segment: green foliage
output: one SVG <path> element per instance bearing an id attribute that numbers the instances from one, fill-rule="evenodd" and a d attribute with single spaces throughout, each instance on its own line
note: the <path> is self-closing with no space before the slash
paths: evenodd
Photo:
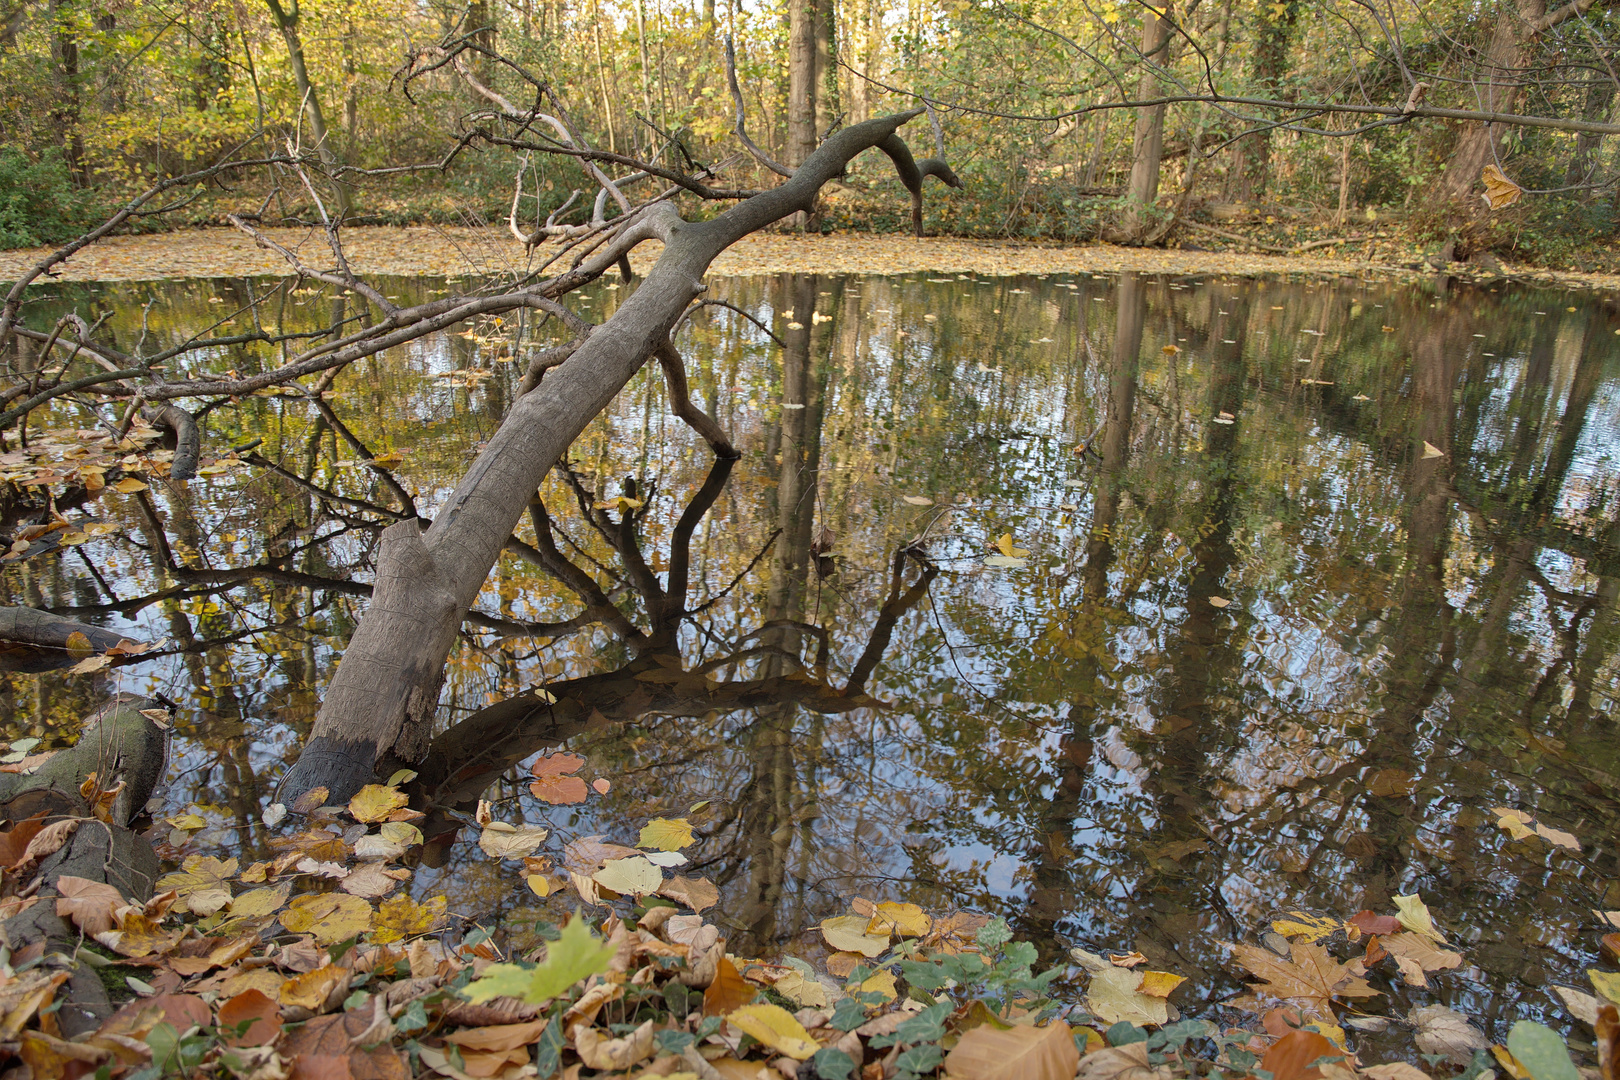
<path id="1" fill-rule="evenodd" d="M 480 1003 L 499 996 L 513 996 L 532 1003 L 544 1003 L 558 996 L 583 979 L 606 971 L 616 950 L 590 931 L 584 920 L 576 914 L 566 925 L 558 939 L 548 947 L 545 961 L 538 965 L 507 963 L 491 965 L 480 978 L 468 985 L 463 992 L 470 1002 Z"/>
<path id="2" fill-rule="evenodd" d="M 34 160 L 15 146 L 0 147 L 0 248 L 28 247 L 63 241 L 84 232 L 93 213 L 93 203 L 87 193 L 77 190 L 59 152 L 51 148 Z"/>

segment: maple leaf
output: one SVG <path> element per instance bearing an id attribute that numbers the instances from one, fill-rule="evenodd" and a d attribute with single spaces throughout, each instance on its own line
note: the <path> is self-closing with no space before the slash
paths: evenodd
<path id="1" fill-rule="evenodd" d="M 1330 1004 L 1332 998 L 1366 998 L 1379 993 L 1364 980 L 1352 974 L 1352 964 L 1337 962 L 1324 947 L 1295 941 L 1291 946 L 1290 958 L 1285 960 L 1263 948 L 1243 944 L 1233 945 L 1235 960 L 1263 982 L 1251 987 L 1259 995 L 1302 1002 L 1316 1015 L 1330 1019 L 1332 1015 Z"/>
<path id="2" fill-rule="evenodd" d="M 448 899 L 442 895 L 430 897 L 419 905 L 409 896 L 404 894 L 382 901 L 377 912 L 371 939 L 374 944 L 384 944 L 427 933 L 435 927 L 447 910 Z"/>

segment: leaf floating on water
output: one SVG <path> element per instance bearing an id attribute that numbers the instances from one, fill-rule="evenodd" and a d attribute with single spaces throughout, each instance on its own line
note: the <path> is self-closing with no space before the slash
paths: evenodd
<path id="1" fill-rule="evenodd" d="M 311 933 L 319 945 L 330 945 L 350 939 L 372 928 L 373 912 L 367 901 L 359 897 L 346 894 L 317 894 L 297 897 L 279 917 L 280 924 L 288 931 L 295 934 Z"/>
<path id="2" fill-rule="evenodd" d="M 1529 827 L 1534 820 L 1533 816 L 1517 809 L 1505 807 L 1495 807 L 1492 811 L 1497 817 L 1497 826 L 1506 830 L 1514 841 L 1523 840 L 1535 834 L 1535 830 Z"/>
<path id="3" fill-rule="evenodd" d="M 1579 852 L 1581 848 L 1579 841 L 1573 834 L 1563 831 L 1551 828 L 1543 824 L 1538 823 L 1535 827 L 1536 834 L 1556 845 Z"/>
<path id="4" fill-rule="evenodd" d="M 667 852 L 673 852 L 690 845 L 694 842 L 693 828 L 688 820 L 656 818 L 650 821 L 641 829 L 637 846 Z"/>
<path id="5" fill-rule="evenodd" d="M 1438 943 L 1445 944 L 1445 939 L 1434 926 L 1431 915 L 1418 893 L 1407 896 L 1396 895 L 1393 899 L 1398 911 L 1397 917 L 1403 926 Z"/>
<path id="6" fill-rule="evenodd" d="M 110 486 L 120 493 L 129 494 L 148 490 L 148 485 L 132 477 L 127 477 Z"/>
<path id="7" fill-rule="evenodd" d="M 1425 460 L 1443 457 L 1444 453 L 1439 449 L 1428 442 L 1424 440 L 1423 447 L 1423 451 L 1421 458 Z"/>
<path id="8" fill-rule="evenodd" d="M 1110 966 L 1094 973 L 1087 992 L 1086 1006 L 1095 1017 L 1110 1025 L 1124 1021 L 1140 1025 L 1162 1025 L 1168 1022 L 1168 1002 L 1162 997 L 1154 996 L 1141 992 L 1145 973 L 1124 968 Z"/>
<path id="9" fill-rule="evenodd" d="M 1594 987 L 1600 994 L 1611 1002 L 1620 1005 L 1620 974 L 1600 971 L 1595 969 L 1589 969 L 1587 973 Z"/>
<path id="10" fill-rule="evenodd" d="M 928 506 L 933 505 L 933 500 L 928 498 L 919 496 L 908 495 L 903 497 L 903 501 L 909 504 L 917 506 Z"/>
<path id="11" fill-rule="evenodd" d="M 547 828 L 535 826 L 516 826 L 503 822 L 490 821 L 480 833 L 478 844 L 484 852 L 494 858 L 521 858 L 531 854 L 541 846 L 548 834 Z"/>
<path id="12" fill-rule="evenodd" d="M 531 766 L 530 771 L 536 779 L 530 785 L 529 790 L 536 798 L 554 805 L 571 805 L 584 802 L 588 797 L 587 786 L 582 778 L 571 775 L 585 765 L 585 759 L 575 754 L 558 753 L 538 758 Z"/>
<path id="13" fill-rule="evenodd" d="M 367 784 L 349 802 L 349 810 L 357 822 L 368 823 L 382 821 L 396 810 L 405 806 L 409 801 L 407 795 L 395 788 L 374 784 Z"/>
<path id="14" fill-rule="evenodd" d="M 1568 1053 L 1563 1038 L 1551 1029 L 1535 1021 L 1519 1020 L 1512 1026 L 1507 1043 L 1508 1051 L 1529 1073 L 1533 1080 L 1580 1080 L 1580 1075 Z"/>
<path id="15" fill-rule="evenodd" d="M 1289 938 L 1296 938 L 1310 944 L 1316 944 L 1344 928 L 1345 924 L 1340 920 L 1296 910 L 1288 912 L 1282 917 L 1272 922 L 1272 927 L 1275 932 Z"/>
<path id="16" fill-rule="evenodd" d="M 592 879 L 599 885 L 622 895 L 647 895 L 657 892 L 663 883 L 662 871 L 642 856 L 608 861 L 601 870 L 592 875 Z"/>
<path id="17" fill-rule="evenodd" d="M 846 952 L 857 952 L 868 957 L 877 957 L 887 950 L 889 943 L 889 934 L 868 933 L 869 920 L 857 915 L 833 917 L 823 920 L 819 925 L 823 937 L 834 950 Z"/>
<path id="18" fill-rule="evenodd" d="M 1597 997 L 1569 987 L 1555 985 L 1551 988 L 1574 1017 L 1592 1026 L 1596 1025 L 1602 1003 Z"/>
<path id="19" fill-rule="evenodd" d="M 1062 1019 L 1043 1027 L 1020 1024 L 1003 1029 L 987 1022 L 965 1032 L 944 1060 L 947 1073 L 962 1080 L 1072 1080 L 1081 1061 L 1072 1030 Z"/>
<path id="20" fill-rule="evenodd" d="M 1224 608 L 1230 605 L 1231 601 L 1229 599 L 1218 596 L 1209 596 L 1208 603 L 1212 606 L 1218 608 Z"/>
<path id="21" fill-rule="evenodd" d="M 1028 567 L 1027 559 L 998 555 L 993 555 L 986 558 L 984 562 L 985 566 L 992 568 L 1019 569 Z"/>
<path id="22" fill-rule="evenodd" d="M 994 547 L 1004 556 L 1011 558 L 1027 557 L 1029 550 L 1016 547 L 1011 532 L 1006 532 L 994 542 Z"/>
<path id="23" fill-rule="evenodd" d="M 865 929 L 867 935 L 893 935 L 901 937 L 921 937 L 927 935 L 932 927 L 932 919 L 917 904 L 885 902 L 878 904 Z"/>

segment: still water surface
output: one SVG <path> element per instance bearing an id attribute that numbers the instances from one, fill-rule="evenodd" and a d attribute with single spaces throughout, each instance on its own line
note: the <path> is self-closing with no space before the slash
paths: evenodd
<path id="1" fill-rule="evenodd" d="M 1620 742 L 1615 722 L 1620 614 L 1620 309 L 1590 296 L 1433 282 L 956 276 L 723 279 L 710 293 L 755 315 L 782 343 L 724 307 L 701 311 L 678 332 L 696 398 L 743 452 L 730 472 L 671 414 L 656 371 L 645 372 L 592 427 L 543 493 L 558 550 L 619 614 L 574 625 L 585 604 L 518 552 L 503 558 L 467 627 L 442 697 L 445 727 L 520 690 L 589 677 L 596 724 L 568 742 L 612 788 L 581 808 L 548 808 L 528 796 L 520 767 L 489 791 L 503 817 L 630 843 L 646 818 L 697 813 L 696 869 L 721 886 L 720 917 L 740 954 L 803 947 L 812 925 L 858 895 L 1003 914 L 1053 962 L 1067 946 L 1146 953 L 1153 967 L 1192 976 L 1173 1000 L 1201 1014 L 1238 989 L 1219 942 L 1254 938 L 1279 911 L 1389 911 L 1393 894 L 1420 892 L 1468 958 L 1430 994 L 1387 983 L 1379 1012 L 1440 1000 L 1498 1027 L 1530 1015 L 1569 1028 L 1546 985 L 1585 986 L 1599 934 L 1592 908 L 1619 909 Z M 91 505 L 121 533 L 5 568 L 7 602 L 41 605 L 174 650 L 98 683 L 58 674 L 4 676 L 10 735 L 63 739 L 108 688 L 164 692 L 183 705 L 165 800 L 218 823 L 196 840 L 262 857 L 269 837 L 257 818 L 309 724 L 363 602 L 379 528 L 405 513 L 433 514 L 507 407 L 536 335 L 493 321 L 360 364 L 341 375 L 320 411 L 302 396 L 258 397 L 207 415 L 210 452 L 259 439 L 260 464 Z M 273 282 L 187 281 L 58 289 L 33 315 L 44 326 L 66 305 L 112 313 L 120 347 L 165 344 L 276 288 L 268 322 L 308 330 L 354 314 L 325 293 Z M 572 897 L 540 901 L 464 840 L 413 885 L 488 925 L 568 910 Z M 1494 824 L 1494 806 L 1518 807 L 1582 839 L 1581 854 L 1510 841 Z M 444 291 L 444 281 L 390 281 L 387 292 L 413 302 Z M 580 306 L 599 320 L 628 293 L 609 285 Z M 1004 534 L 1028 565 L 985 565 Z M 361 449 L 404 456 L 384 474 L 363 464 Z M 244 373 L 274 359 L 245 349 L 228 360 Z M 618 524 L 627 505 L 639 516 L 632 542 Z"/>

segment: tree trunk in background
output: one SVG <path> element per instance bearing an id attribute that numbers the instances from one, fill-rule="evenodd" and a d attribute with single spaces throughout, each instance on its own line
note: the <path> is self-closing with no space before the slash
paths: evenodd
<path id="1" fill-rule="evenodd" d="M 1151 226 L 1153 205 L 1157 197 L 1163 146 L 1163 130 L 1166 105 L 1158 104 L 1137 109 L 1131 171 L 1121 220 L 1112 238 L 1116 242 L 1129 244 L 1142 242 Z M 1151 99 L 1160 95 L 1159 77 L 1156 69 L 1168 59 L 1173 3 L 1168 1 L 1162 10 L 1144 18 L 1141 43 L 1143 69 L 1139 80 L 1137 93 L 1138 99 Z"/>
<path id="2" fill-rule="evenodd" d="M 1282 80 L 1288 69 L 1290 40 L 1297 21 L 1298 5 L 1296 1 L 1280 5 L 1261 4 L 1256 10 L 1253 22 L 1254 46 L 1253 56 L 1254 92 L 1256 96 L 1276 98 L 1279 94 Z M 1234 167 L 1229 178 L 1228 197 L 1235 202 L 1259 201 L 1265 198 L 1270 169 L 1271 128 L 1263 128 L 1244 137 L 1234 147 Z"/>
<path id="3" fill-rule="evenodd" d="M 300 11 L 297 0 L 292 0 L 290 6 L 284 7 L 281 0 L 266 0 L 267 5 L 287 45 L 295 86 L 303 105 L 309 127 L 309 134 L 321 162 L 330 170 L 335 170 L 340 163 L 329 137 L 318 94 L 309 77 L 299 30 Z M 333 181 L 335 196 L 331 211 L 338 221 L 347 216 L 349 206 L 347 188 L 343 183 Z"/>
<path id="4" fill-rule="evenodd" d="M 90 181 L 85 164 L 80 119 L 81 115 L 79 57 L 78 44 L 68 4 L 60 0 L 53 0 L 50 9 L 52 28 L 51 50 L 56 66 L 56 97 L 51 109 L 58 144 L 76 187 L 86 187 Z"/>
<path id="5" fill-rule="evenodd" d="M 1584 120 L 1603 122 L 1612 110 L 1616 93 L 1616 83 L 1604 73 L 1593 73 L 1588 77 L 1585 89 Z M 1594 171 L 1594 160 L 1603 137 L 1596 134 L 1582 133 L 1576 136 L 1575 147 L 1566 175 L 1566 183 L 1572 186 L 1589 182 Z M 1604 56 L 1612 63 L 1614 58 L 1612 50 L 1606 50 Z M 1592 194 L 1588 192 L 1584 198 L 1589 202 Z"/>
<path id="6" fill-rule="evenodd" d="M 820 7 L 820 0 L 789 0 L 789 74 L 786 164 L 793 168 L 801 164 L 814 152 L 816 145 L 817 34 L 816 25 Z"/>
<path id="7" fill-rule="evenodd" d="M 854 71 L 850 80 L 850 123 L 862 122 L 871 115 L 872 89 L 867 81 L 875 66 L 881 31 L 878 0 L 861 0 L 850 35 Z"/>
<path id="8" fill-rule="evenodd" d="M 1517 103 L 1521 88 L 1520 79 L 1529 61 L 1529 46 L 1541 29 L 1546 13 L 1546 0 L 1517 0 L 1516 5 L 1503 0 L 1483 64 L 1483 80 L 1474 86 L 1476 101 L 1470 107 L 1489 111 L 1512 112 Z M 1486 166 L 1496 159 L 1500 129 L 1478 122 L 1466 123 L 1441 177 L 1440 193 L 1447 198 L 1465 198 Z"/>
<path id="9" fill-rule="evenodd" d="M 814 108 L 819 135 L 826 133 L 840 118 L 841 113 L 837 59 L 837 19 L 836 0 L 816 0 L 814 31 L 815 45 L 815 75 L 816 83 Z"/>

